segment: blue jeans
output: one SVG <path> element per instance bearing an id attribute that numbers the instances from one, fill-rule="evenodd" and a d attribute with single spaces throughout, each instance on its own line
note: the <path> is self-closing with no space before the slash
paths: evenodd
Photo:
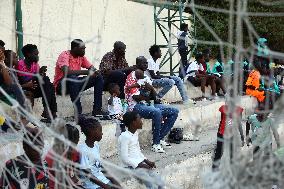
<path id="1" fill-rule="evenodd" d="M 80 96 L 79 96 L 81 92 L 90 88 L 94 87 L 94 97 L 93 112 L 98 111 L 100 111 L 102 107 L 102 95 L 104 83 L 103 77 L 101 76 L 92 77 L 91 75 L 88 80 L 89 81 L 86 81 L 86 77 L 80 77 L 73 75 L 72 76 L 68 76 L 68 78 L 66 81 L 66 86 L 67 94 L 69 94 L 72 102 L 75 107 L 75 113 L 76 111 L 78 115 L 82 113 L 82 107 L 80 99 Z M 60 81 L 58 86 L 56 91 L 60 93 L 58 94 L 62 94 L 64 86 L 62 81 L 64 80 Z"/>
<path id="2" fill-rule="evenodd" d="M 183 101 L 184 101 L 188 100 L 188 96 L 187 96 L 185 88 L 183 82 L 180 77 L 175 76 L 171 76 L 168 78 L 154 79 L 153 82 L 153 86 L 156 87 L 162 87 L 162 90 L 158 93 L 158 97 L 161 98 L 175 85 L 176 85 L 178 89 Z"/>
<path id="3" fill-rule="evenodd" d="M 178 116 L 179 110 L 173 107 L 160 104 L 156 104 L 153 106 L 149 106 L 142 104 L 136 104 L 133 110 L 137 112 L 143 118 L 148 119 L 152 119 L 152 124 L 153 140 L 153 144 L 160 144 L 160 140 L 162 140 L 169 132 L 174 125 L 175 122 Z M 162 124 L 162 118 L 168 118 L 163 120 L 165 121 Z"/>

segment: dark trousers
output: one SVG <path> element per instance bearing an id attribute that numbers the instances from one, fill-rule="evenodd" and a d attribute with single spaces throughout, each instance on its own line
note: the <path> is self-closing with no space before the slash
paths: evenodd
<path id="1" fill-rule="evenodd" d="M 124 99 L 125 99 L 124 88 L 124 86 L 126 81 L 127 75 L 131 73 L 131 71 L 125 70 L 115 70 L 113 71 L 112 71 L 107 75 L 104 76 L 105 85 L 104 86 L 104 90 L 107 91 L 108 91 L 108 87 L 110 83 L 115 83 L 119 85 L 121 93 L 120 94 L 119 98 Z"/>
<path id="2" fill-rule="evenodd" d="M 42 79 L 43 83 L 40 83 L 37 78 L 33 79 L 37 82 L 38 86 L 34 89 L 26 90 L 31 92 L 33 98 L 42 98 L 42 102 L 44 109 L 44 114 L 48 115 L 47 108 L 49 108 L 49 109 L 54 116 L 57 111 L 57 107 L 55 91 L 54 87 L 50 80 L 48 76 L 44 76 L 40 79 Z"/>
<path id="3" fill-rule="evenodd" d="M 14 84 L 8 86 L 6 85 L 2 86 L 6 93 L 8 94 L 17 100 L 17 101 L 21 107 L 25 108 L 25 97 L 19 86 L 20 85 Z M 0 94 L 1 98 L 6 99 L 4 96 L 5 95 Z"/>
<path id="4" fill-rule="evenodd" d="M 179 76 L 179 77 L 183 79 L 186 73 L 184 72 L 186 72 L 185 67 L 187 66 L 188 62 L 187 55 L 188 57 L 188 49 L 184 48 L 182 49 L 180 49 L 178 50 L 181 58 L 181 62 L 182 64 L 180 65 Z"/>
<path id="5" fill-rule="evenodd" d="M 80 99 L 80 92 L 81 92 L 90 88 L 94 87 L 94 96 L 93 113 L 97 111 L 100 111 L 102 107 L 102 95 L 104 83 L 103 77 L 101 75 L 94 77 L 90 76 L 87 81 L 87 77 L 80 77 L 73 75 L 69 76 L 67 77 L 69 78 L 60 81 L 58 86 L 57 89 L 57 93 L 60 94 L 69 94 L 72 102 L 77 113 L 77 114 L 81 114 L 82 112 L 82 107 Z"/>
<path id="6" fill-rule="evenodd" d="M 217 143 L 216 148 L 214 154 L 212 168 L 213 169 L 219 168 L 221 158 L 222 158 L 224 147 L 224 138 L 222 134 L 218 133 L 217 136 Z M 230 158 L 232 161 L 233 155 L 233 142 L 231 138 L 230 143 Z"/>

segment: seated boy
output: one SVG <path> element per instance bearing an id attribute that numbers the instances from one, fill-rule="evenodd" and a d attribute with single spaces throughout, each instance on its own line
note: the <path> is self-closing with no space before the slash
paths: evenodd
<path id="1" fill-rule="evenodd" d="M 119 98 L 121 91 L 120 93 L 120 88 L 118 84 L 114 83 L 110 83 L 109 86 L 109 92 L 111 96 L 108 100 L 108 112 L 111 118 L 115 120 L 117 126 L 116 128 L 116 132 L 115 136 L 119 136 L 121 132 L 123 132 L 125 131 L 125 127 L 123 123 L 122 122 L 124 113 L 126 112 L 126 108 L 128 107 L 125 108 L 126 105 L 121 102 L 123 101 Z"/>
<path id="2" fill-rule="evenodd" d="M 65 122 L 61 122 L 63 123 L 57 125 L 56 130 L 61 132 L 63 129 L 64 136 L 67 140 L 71 142 L 72 145 L 66 145 L 63 141 L 59 140 L 55 140 L 53 146 L 48 152 L 45 158 L 48 164 L 48 170 L 50 183 L 49 185 L 50 189 L 54 189 L 56 186 L 60 188 L 64 184 L 68 188 L 83 188 L 82 184 L 82 180 L 80 178 L 80 153 L 73 147 L 78 144 L 80 136 L 79 130 L 74 126 L 69 124 L 65 124 Z M 64 174 L 65 178 L 62 180 L 57 180 L 58 173 Z M 57 169 L 61 166 L 65 168 L 63 171 Z M 61 150 L 58 146 L 65 146 Z"/>
<path id="3" fill-rule="evenodd" d="M 102 172 L 105 172 L 101 163 L 99 142 L 102 138 L 103 133 L 102 132 L 102 127 L 100 123 L 96 119 L 92 117 L 88 118 L 80 117 L 79 123 L 81 130 L 86 136 L 86 140 L 82 143 L 77 146 L 81 154 L 80 163 L 84 172 L 89 172 L 92 174 L 92 178 L 88 177 L 83 173 L 82 176 L 83 182 L 82 184 L 84 188 L 89 189 L 95 189 L 102 188 L 106 189 L 115 188 L 120 188 L 119 183 L 113 178 Z"/>
<path id="4" fill-rule="evenodd" d="M 19 189 L 21 188 L 36 189 L 40 188 L 45 189 L 49 189 L 49 180 L 47 170 L 47 165 L 46 161 L 41 158 L 42 152 L 43 152 L 44 140 L 42 135 L 40 131 L 36 129 L 31 130 L 27 130 L 24 134 L 23 141 L 23 146 L 24 154 L 8 161 L 7 162 L 5 167 L 4 167 L 0 181 L 0 188 L 13 188 Z"/>
<path id="5" fill-rule="evenodd" d="M 186 73 L 186 79 L 196 87 L 201 86 L 202 96 L 202 98 L 206 99 L 205 98 L 205 89 L 206 85 L 210 85 L 212 93 L 211 94 L 214 99 L 216 92 L 216 84 L 214 78 L 213 78 L 205 73 L 201 73 L 204 71 L 203 65 L 201 65 L 205 63 L 204 55 L 202 53 L 198 53 L 195 58 L 196 58 L 196 61 L 190 63 L 187 68 Z"/>
<path id="6" fill-rule="evenodd" d="M 151 57 L 151 58 L 147 60 L 148 62 L 148 67 L 146 72 L 145 70 L 145 74 L 153 81 L 153 86 L 161 89 L 157 95 L 159 98 L 163 98 L 170 90 L 174 85 L 176 86 L 179 92 L 181 97 L 184 104 L 193 103 L 193 101 L 192 100 L 188 98 L 184 84 L 181 78 L 177 76 L 162 76 L 160 73 L 160 64 L 159 60 L 162 56 L 160 47 L 156 45 L 152 45 L 149 50 Z"/>
<path id="7" fill-rule="evenodd" d="M 132 85 L 128 86 L 127 87 L 128 90 L 132 90 L 136 88 L 139 88 L 139 94 L 147 99 L 146 102 L 149 106 L 150 103 L 150 100 L 155 100 L 157 95 L 153 94 L 153 90 L 149 90 L 146 86 L 146 84 L 152 85 L 152 83 L 151 79 L 147 76 L 145 76 L 143 71 L 141 69 L 137 69 L 135 72 L 135 76 L 138 82 Z"/>
<path id="8" fill-rule="evenodd" d="M 152 189 L 156 185 L 158 185 L 158 188 L 162 188 L 163 184 L 160 177 L 154 174 L 151 170 L 155 168 L 157 168 L 156 167 L 155 163 L 150 161 L 145 157 L 141 151 L 138 138 L 138 134 L 137 130 L 142 129 L 142 125 L 143 125 L 141 118 L 137 112 L 127 112 L 123 117 L 123 119 L 124 123 L 127 128 L 127 130 L 119 136 L 118 143 L 118 148 L 119 154 L 122 164 L 123 167 L 133 169 L 138 169 L 140 168 L 148 171 L 147 179 L 144 180 L 144 182 L 147 187 L 148 188 Z M 136 172 L 139 174 L 139 171 Z"/>

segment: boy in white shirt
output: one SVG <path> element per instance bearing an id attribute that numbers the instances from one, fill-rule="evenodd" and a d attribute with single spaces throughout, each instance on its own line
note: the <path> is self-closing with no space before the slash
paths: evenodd
<path id="1" fill-rule="evenodd" d="M 156 166 L 155 163 L 150 161 L 145 157 L 141 151 L 138 138 L 138 134 L 137 130 L 142 128 L 143 124 L 141 118 L 138 113 L 133 111 L 134 112 L 128 112 L 124 114 L 123 119 L 124 123 L 127 128 L 127 130 L 119 136 L 118 143 L 118 148 L 119 154 L 122 164 L 122 166 L 128 168 L 132 169 L 136 169 L 138 175 L 143 175 L 144 181 L 143 181 L 147 188 L 151 189 L 156 188 L 163 188 L 163 183 L 160 177 L 151 170 L 157 167 Z M 147 172 L 143 174 L 144 171 L 147 170 Z"/>
<path id="2" fill-rule="evenodd" d="M 152 45 L 149 50 L 149 52 L 151 56 L 151 58 L 147 60 L 148 64 L 147 72 L 146 70 L 145 73 L 153 82 L 153 86 L 158 88 L 162 88 L 157 95 L 159 99 L 160 98 L 163 98 L 166 93 L 168 93 L 173 86 L 176 86 L 182 98 L 183 103 L 186 104 L 191 103 L 195 103 L 190 99 L 189 99 L 183 82 L 181 78 L 177 76 L 164 76 L 160 74 L 160 63 L 158 59 L 160 59 L 162 55 L 160 47 L 157 45 Z"/>
<path id="3" fill-rule="evenodd" d="M 108 112 L 112 120 L 113 118 L 116 124 L 116 132 L 115 136 L 119 137 L 120 133 L 125 131 L 125 127 L 123 123 L 122 124 L 123 116 L 123 115 L 126 111 L 127 105 L 123 103 L 119 97 L 121 92 L 120 93 L 120 88 L 118 84 L 114 83 L 110 83 L 112 84 L 109 84 L 109 89 L 108 89 L 111 96 L 108 100 Z"/>
<path id="4" fill-rule="evenodd" d="M 81 154 L 80 163 L 84 172 L 90 172 L 92 177 L 87 177 L 82 173 L 83 181 L 83 187 L 87 189 L 102 189 L 100 188 L 107 189 L 120 188 L 119 184 L 114 178 L 106 176 L 103 172 L 103 167 L 101 163 L 100 157 L 100 153 L 99 142 L 102 138 L 103 133 L 102 132 L 102 127 L 100 123 L 95 119 L 91 117 L 90 118 L 80 117 L 79 124 L 81 128 L 81 131 L 85 134 L 86 138 L 85 142 L 78 145 L 78 148 Z"/>

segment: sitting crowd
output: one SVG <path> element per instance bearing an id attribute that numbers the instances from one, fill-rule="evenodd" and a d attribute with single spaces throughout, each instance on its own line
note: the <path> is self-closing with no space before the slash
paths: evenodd
<path id="1" fill-rule="evenodd" d="M 79 129 L 75 126 L 65 124 L 65 138 L 72 142 L 67 148 L 59 152 L 56 147 L 51 149 L 43 160 L 41 154 L 44 144 L 40 128 L 27 128 L 28 132 L 24 133 L 23 147 L 25 154 L 7 162 L 0 181 L 0 187 L 7 187 L 18 188 L 24 185 L 29 188 L 57 188 L 61 185 L 70 185 L 75 188 L 121 188 L 119 183 L 102 165 L 100 154 L 99 141 L 103 138 L 102 125 L 94 117 L 101 118 L 111 117 L 117 123 L 116 134 L 118 141 L 118 151 L 123 167 L 137 171 L 136 177 L 144 171 L 149 178 L 143 181 L 147 188 L 163 188 L 164 184 L 158 175 L 154 173 L 155 163 L 147 159 L 141 151 L 139 143 L 137 130 L 142 129 L 142 123 L 141 118 L 152 120 L 152 132 L 153 138 L 151 150 L 157 153 L 165 153 L 165 149 L 173 147 L 166 141 L 166 137 L 174 126 L 180 111 L 174 106 L 164 104 L 162 99 L 165 95 L 175 85 L 179 91 L 183 104 L 196 103 L 187 94 L 184 84 L 185 80 L 197 87 L 201 87 L 202 99 L 206 99 L 206 86 L 210 86 L 211 92 L 210 100 L 214 100 L 218 96 L 225 96 L 227 92 L 225 85 L 225 70 L 221 59 L 218 55 L 212 70 L 209 63 L 210 51 L 206 50 L 201 53 L 197 53 L 193 62 L 186 62 L 182 58 L 184 77 L 172 76 L 164 76 L 160 74 L 159 58 L 161 58 L 161 49 L 156 45 L 151 46 L 149 50 L 151 58 L 147 59 L 143 56 L 137 57 L 135 66 L 129 66 L 125 58 L 126 46 L 122 41 L 115 42 L 112 51 L 104 55 L 97 70 L 85 56 L 85 43 L 80 39 L 76 39 L 71 42 L 71 49 L 62 52 L 56 60 L 54 81 L 52 83 L 46 73 L 48 67 L 39 65 L 39 52 L 36 45 L 28 44 L 21 49 L 25 59 L 18 61 L 16 53 L 10 50 L 4 50 L 5 43 L 0 43 L 0 80 L 1 86 L 7 94 L 15 99 L 25 109 L 29 112 L 29 104 L 34 105 L 34 98 L 42 98 L 43 109 L 42 116 L 49 123 L 57 117 L 57 110 L 56 95 L 69 95 L 75 110 L 75 119 L 86 137 L 85 141 L 79 144 Z M 254 69 L 250 72 L 242 68 L 247 78 L 245 85 L 246 94 L 253 96 L 259 101 L 259 108 L 265 101 L 272 107 L 275 101 L 281 94 L 276 80 L 271 84 L 273 73 L 267 64 L 267 60 L 258 55 L 253 61 Z M 90 88 L 94 88 L 92 117 L 85 117 L 80 98 L 81 92 Z M 226 122 L 223 117 L 232 118 L 225 105 L 219 109 L 223 115 L 218 132 L 218 137 L 223 138 Z M 109 91 L 111 96 L 108 100 L 108 112 L 102 111 L 102 97 L 103 91 Z M 218 142 L 214 161 L 220 160 L 222 153 L 223 143 Z M 251 116 L 247 124 L 253 127 L 256 118 L 261 122 L 265 121 Z M 9 104 L 13 104 L 5 94 L 0 93 L 0 98 Z M 183 57 L 187 53 L 185 49 L 178 49 Z M 58 169 L 67 174 L 63 177 L 58 174 Z M 31 165 L 38 165 L 39 169 L 32 170 Z M 23 174 L 14 173 L 15 168 L 20 170 Z M 29 124 L 23 115 L 24 126 Z M 239 108 L 236 113 L 241 114 L 243 109 Z M 277 146 L 279 141 L 275 132 Z M 161 89 L 157 93 L 157 87 Z M 151 178 L 154 182 L 148 182 Z"/>

